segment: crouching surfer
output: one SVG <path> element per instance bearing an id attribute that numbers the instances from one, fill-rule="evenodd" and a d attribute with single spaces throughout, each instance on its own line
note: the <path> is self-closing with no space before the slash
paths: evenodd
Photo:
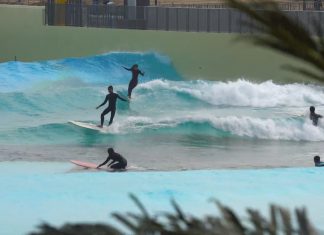
<path id="1" fill-rule="evenodd" d="M 122 156 L 118 153 L 115 152 L 113 148 L 108 148 L 108 156 L 106 160 L 101 164 L 96 167 L 99 168 L 104 165 L 108 163 L 110 160 L 113 161 L 109 163 L 107 167 L 109 167 L 112 169 L 118 170 L 122 169 L 126 169 L 127 164 L 127 160 Z"/>

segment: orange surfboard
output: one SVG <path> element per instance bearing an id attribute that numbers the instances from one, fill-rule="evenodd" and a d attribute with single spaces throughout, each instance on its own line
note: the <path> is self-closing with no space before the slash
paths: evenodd
<path id="1" fill-rule="evenodd" d="M 105 168 L 107 167 L 103 168 L 97 168 L 98 164 L 86 162 L 81 161 L 77 160 L 70 160 L 70 162 L 74 164 L 88 169 L 92 169 L 103 170 L 111 172 L 122 172 L 127 170 L 125 169 L 117 169 Z M 138 168 L 133 168 L 136 169 Z M 127 169 L 129 169 L 128 167 Z M 131 168 L 132 170 L 132 167 Z"/>
<path id="2" fill-rule="evenodd" d="M 91 163 L 87 162 L 84 162 L 76 160 L 70 160 L 70 162 L 74 163 L 76 165 L 86 168 L 97 169 L 98 164 Z"/>

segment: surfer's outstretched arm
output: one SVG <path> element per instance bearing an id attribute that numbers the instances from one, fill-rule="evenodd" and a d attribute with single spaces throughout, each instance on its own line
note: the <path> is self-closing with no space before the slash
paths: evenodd
<path id="1" fill-rule="evenodd" d="M 140 73 L 143 77 L 145 73 L 139 70 L 139 75 Z"/>
<path id="2" fill-rule="evenodd" d="M 117 98 L 118 98 L 124 101 L 129 101 L 123 98 L 117 94 Z"/>
<path id="3" fill-rule="evenodd" d="M 103 163 L 98 165 L 97 168 L 99 168 L 107 163 L 109 163 L 107 162 L 111 159 L 110 158 L 109 156 Z"/>
<path id="4" fill-rule="evenodd" d="M 108 99 L 108 95 L 107 95 L 103 103 L 96 107 L 96 109 L 97 109 L 106 104 L 109 98 Z"/>
<path id="5" fill-rule="evenodd" d="M 132 71 L 132 69 L 131 68 L 127 68 L 123 66 L 122 66 L 125 70 Z"/>

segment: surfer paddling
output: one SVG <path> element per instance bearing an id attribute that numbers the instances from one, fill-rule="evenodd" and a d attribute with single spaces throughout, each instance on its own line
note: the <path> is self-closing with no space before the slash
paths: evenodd
<path id="1" fill-rule="evenodd" d="M 312 121 L 314 126 L 317 126 L 318 122 L 318 119 L 323 117 L 321 116 L 323 115 L 316 114 L 315 112 L 315 108 L 316 107 L 312 106 L 310 108 L 310 118 Z"/>
<path id="2" fill-rule="evenodd" d="M 125 169 L 127 165 L 127 161 L 124 157 L 119 154 L 115 152 L 113 148 L 108 148 L 108 156 L 106 160 L 101 164 L 96 167 L 99 168 L 104 165 L 108 163 L 111 159 L 113 161 L 108 164 L 108 166 L 112 169 Z"/>
<path id="3" fill-rule="evenodd" d="M 144 76 L 144 72 L 140 71 L 137 64 L 134 64 L 131 68 L 127 68 L 123 66 L 122 67 L 127 70 L 132 72 L 132 78 L 129 83 L 128 92 L 128 98 L 131 99 L 131 94 L 133 89 L 137 86 L 138 82 L 138 76 L 139 74 L 143 76 Z"/>
<path id="4" fill-rule="evenodd" d="M 108 93 L 103 103 L 99 105 L 99 106 L 95 108 L 98 109 L 109 101 L 109 105 L 108 106 L 101 114 L 101 124 L 97 126 L 101 128 L 103 127 L 104 120 L 104 116 L 110 112 L 111 112 L 111 116 L 110 118 L 109 125 L 111 125 L 113 121 L 115 114 L 116 110 L 116 106 L 117 98 L 118 98 L 124 101 L 128 101 L 117 94 L 113 92 L 113 88 L 114 87 L 110 86 L 108 88 Z"/>

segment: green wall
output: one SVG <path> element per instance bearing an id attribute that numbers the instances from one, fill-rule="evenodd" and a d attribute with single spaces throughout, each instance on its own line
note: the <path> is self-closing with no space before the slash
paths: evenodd
<path id="1" fill-rule="evenodd" d="M 179 72 L 189 79 L 214 79 L 219 80 L 236 79 L 242 77 L 251 80 L 257 80 L 261 81 L 271 79 L 278 82 L 299 81 L 304 78 L 280 69 L 281 65 L 288 63 L 296 63 L 289 58 L 280 55 L 266 49 L 262 49 L 245 42 L 236 42 L 237 34 L 192 33 L 180 32 L 149 31 L 133 30 L 105 29 L 44 26 L 43 21 L 43 7 L 10 6 L 2 5 L 0 9 L 0 62 L 13 60 L 16 55 L 18 60 L 25 61 L 55 59 L 67 57 L 76 57 L 92 55 L 113 51 L 155 51 L 169 56 Z"/>

